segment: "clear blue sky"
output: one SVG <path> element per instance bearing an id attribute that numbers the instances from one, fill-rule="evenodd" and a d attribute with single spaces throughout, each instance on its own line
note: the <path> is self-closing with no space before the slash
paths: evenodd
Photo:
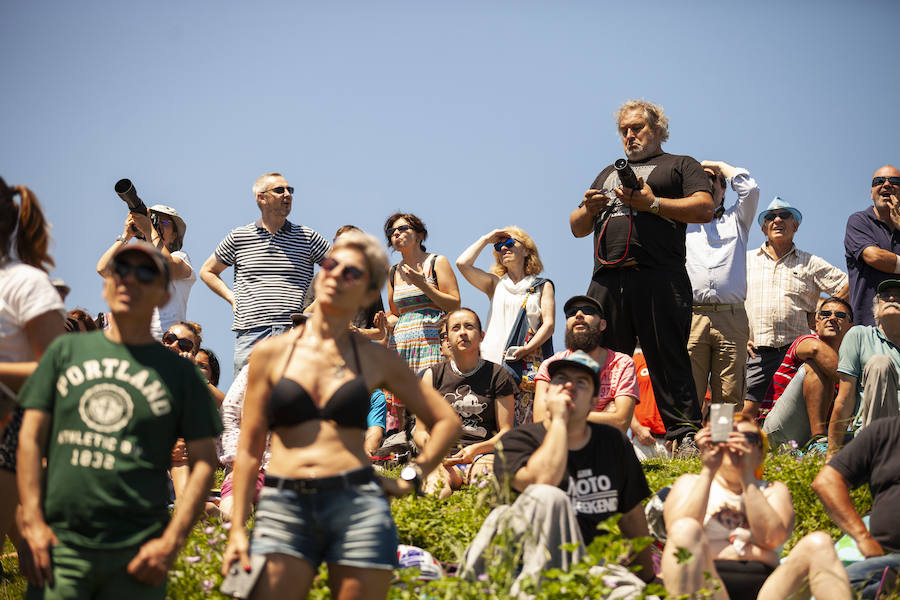
<path id="1" fill-rule="evenodd" d="M 429 228 L 428 248 L 454 259 L 472 241 L 494 227 L 516 223 L 534 236 L 559 300 L 586 290 L 591 267 L 589 239 L 575 240 L 568 231 L 567 217 L 599 170 L 622 154 L 611 113 L 627 98 L 647 98 L 663 105 L 671 121 L 666 151 L 745 166 L 761 185 L 763 206 L 777 193 L 804 212 L 796 243 L 845 269 L 842 244 L 846 216 L 869 205 L 869 178 L 881 164 L 900 164 L 897 128 L 900 3 L 892 2 L 451 2 L 86 2 L 4 2 L 0 24 L 0 123 L 3 135 L 0 172 L 10 184 L 26 184 L 37 192 L 53 225 L 55 272 L 73 287 L 68 304 L 97 312 L 104 308 L 94 264 L 122 228 L 126 208 L 112 191 L 117 178 L 131 177 L 145 202 L 174 205 L 189 223 L 185 247 L 197 269 L 229 230 L 259 216 L 249 187 L 259 174 L 277 169 L 297 188 L 291 218 L 330 237 L 338 226 L 350 222 L 379 235 L 384 218 L 397 208 L 417 213 Z M 231 381 L 232 341 L 230 307 L 198 281 L 191 294 L 187 317 L 203 324 L 205 341 L 221 356 L 225 386 Z M 462 301 L 486 316 L 487 299 L 461 279 Z M 754 228 L 750 245 L 759 246 L 763 235 Z"/>

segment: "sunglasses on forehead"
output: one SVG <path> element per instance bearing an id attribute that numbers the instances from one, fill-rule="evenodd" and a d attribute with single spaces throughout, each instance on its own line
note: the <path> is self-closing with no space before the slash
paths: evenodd
<path id="1" fill-rule="evenodd" d="M 133 272 L 137 281 L 143 284 L 149 284 L 156 280 L 159 273 L 154 267 L 144 264 L 133 264 L 126 262 L 118 261 L 114 261 L 112 265 L 113 273 L 120 279 L 124 279 Z"/>
<path id="2" fill-rule="evenodd" d="M 877 187 L 882 185 L 886 182 L 890 183 L 893 187 L 900 187 L 900 176 L 879 176 L 873 178 L 872 183 L 872 187 Z"/>
<path id="3" fill-rule="evenodd" d="M 162 340 L 165 344 L 170 346 L 177 343 L 177 348 L 183 352 L 191 352 L 194 346 L 193 341 L 185 338 L 181 338 L 171 332 L 167 332 L 163 337 Z"/>

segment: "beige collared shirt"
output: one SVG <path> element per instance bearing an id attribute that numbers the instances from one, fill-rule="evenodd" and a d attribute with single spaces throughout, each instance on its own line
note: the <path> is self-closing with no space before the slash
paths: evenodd
<path id="1" fill-rule="evenodd" d="M 745 306 L 750 326 L 750 339 L 755 346 L 779 347 L 790 344 L 799 336 L 809 333 L 807 314 L 815 311 L 817 302 L 823 293 L 833 295 L 847 284 L 848 278 L 846 273 L 819 257 L 793 247 L 790 251 L 778 260 L 771 258 L 762 247 L 747 252 L 747 298 Z"/>

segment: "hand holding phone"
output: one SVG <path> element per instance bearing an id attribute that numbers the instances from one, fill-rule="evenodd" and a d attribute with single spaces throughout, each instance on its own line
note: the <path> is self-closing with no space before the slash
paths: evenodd
<path id="1" fill-rule="evenodd" d="M 735 404 L 710 404 L 710 417 L 709 421 L 710 427 L 710 441 L 713 443 L 726 443 L 733 428 L 734 408 Z"/>
<path id="2" fill-rule="evenodd" d="M 523 347 L 521 346 L 510 346 L 506 351 L 504 358 L 504 360 L 509 361 L 516 361 L 515 353 Z"/>

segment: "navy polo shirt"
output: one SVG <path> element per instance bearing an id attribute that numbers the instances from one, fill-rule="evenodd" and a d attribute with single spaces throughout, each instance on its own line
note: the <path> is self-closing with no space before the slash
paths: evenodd
<path id="1" fill-rule="evenodd" d="M 900 230 L 892 230 L 888 225 L 877 218 L 873 206 L 864 210 L 851 214 L 847 222 L 844 244 L 846 262 L 850 286 L 850 300 L 854 314 L 854 323 L 858 325 L 874 325 L 874 318 L 872 312 L 872 304 L 878 284 L 887 279 L 900 278 L 898 274 L 882 272 L 867 265 L 862 258 L 862 253 L 865 248 L 874 246 L 900 255 Z"/>

